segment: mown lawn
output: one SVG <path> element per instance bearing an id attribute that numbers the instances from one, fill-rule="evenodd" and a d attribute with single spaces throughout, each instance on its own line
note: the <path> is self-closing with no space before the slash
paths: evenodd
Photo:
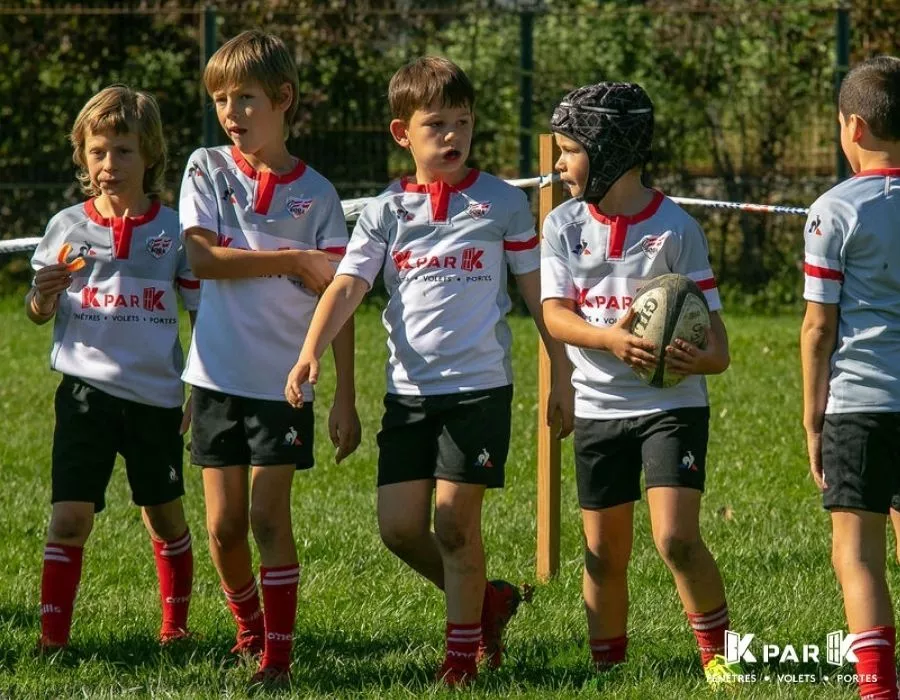
<path id="1" fill-rule="evenodd" d="M 38 634 L 39 578 L 49 499 L 49 461 L 53 428 L 52 393 L 58 380 L 47 368 L 50 328 L 33 328 L 22 314 L 19 298 L 0 298 L 0 562 L 0 697 L 241 697 L 253 669 L 228 660 L 233 631 L 207 551 L 199 471 L 188 468 L 186 505 L 195 543 L 196 571 L 191 623 L 197 639 L 176 650 L 160 650 L 155 641 L 159 613 L 152 553 L 121 469 L 115 472 L 105 513 L 99 516 L 87 548 L 73 634 L 74 654 L 48 662 L 31 654 Z M 797 318 L 726 317 L 732 341 L 733 365 L 726 374 L 711 381 L 713 416 L 708 487 L 702 515 L 705 536 L 725 575 L 734 629 L 775 645 L 818 643 L 824 660 L 825 634 L 843 628 L 842 604 L 830 566 L 828 521 L 807 473 L 800 417 Z M 303 570 L 295 644 L 293 697 L 411 697 L 445 693 L 431 682 L 443 648 L 443 604 L 440 594 L 410 572 L 380 544 L 375 521 L 375 441 L 383 390 L 384 337 L 375 307 L 365 307 L 357 317 L 357 382 L 364 437 L 360 450 L 342 465 L 334 466 L 325 428 L 332 373 L 325 370 L 318 403 L 317 468 L 295 478 L 293 516 Z M 471 694 L 477 697 L 555 697 L 668 698 L 714 697 L 704 684 L 694 642 L 667 571 L 654 551 L 645 504 L 637 508 L 635 548 L 630 577 L 631 601 L 629 662 L 598 679 L 591 671 L 580 595 L 581 545 L 570 442 L 564 446 L 562 565 L 558 579 L 538 588 L 533 605 L 525 607 L 509 629 L 507 662 L 499 672 L 482 675 Z M 514 318 L 516 386 L 513 437 L 506 489 L 490 494 L 484 510 L 489 576 L 533 582 L 535 565 L 536 335 L 528 318 Z M 824 682 L 832 666 L 756 665 L 757 682 L 742 685 L 735 695 L 750 698 L 853 698 L 856 689 L 846 683 Z M 775 673 L 808 673 L 819 679 L 813 686 L 776 681 Z M 898 567 L 891 566 L 892 585 L 896 587 Z"/>

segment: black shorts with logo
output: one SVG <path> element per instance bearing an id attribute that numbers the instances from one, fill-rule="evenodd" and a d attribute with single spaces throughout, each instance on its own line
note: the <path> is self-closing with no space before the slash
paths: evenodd
<path id="1" fill-rule="evenodd" d="M 900 505 L 897 496 L 900 491 L 900 413 L 863 413 L 829 414 L 825 416 L 822 435 L 822 462 L 826 486 L 823 496 L 823 504 L 826 509 L 846 508 L 887 514 L 891 504 Z"/>
<path id="2" fill-rule="evenodd" d="M 180 407 L 168 408 L 156 407 L 113 396 L 73 376 L 64 375 L 55 395 L 55 410 L 56 418 L 52 456 L 52 503 L 63 501 L 93 502 L 97 513 L 105 509 L 105 492 L 113 471 L 117 453 L 123 456 L 134 503 L 140 506 L 161 505 L 184 495 L 182 472 L 183 439 L 179 432 L 183 413 Z"/>
<path id="3" fill-rule="evenodd" d="M 314 465 L 314 415 L 312 402 L 307 402 L 298 410 L 285 401 L 264 400 L 232 395 L 195 386 L 192 390 L 191 460 L 194 465 L 213 467 L 253 465 L 258 466 L 295 464 L 297 469 L 308 469 Z"/>
<path id="4" fill-rule="evenodd" d="M 498 488 L 504 485 L 505 463 L 510 443 L 512 385 L 492 389 L 430 396 L 413 396 L 386 394 L 384 400 L 385 412 L 377 439 L 379 447 L 378 486 L 423 479 L 441 479 L 455 482 L 484 485 L 489 488 Z"/>
<path id="5" fill-rule="evenodd" d="M 584 509 L 601 509 L 639 500 L 641 496 L 640 479 L 643 470 L 646 488 L 666 486 L 690 488 L 703 491 L 705 481 L 709 418 L 709 407 L 675 409 L 633 418 L 607 420 L 576 418 L 574 437 L 577 488 L 580 506 Z"/>

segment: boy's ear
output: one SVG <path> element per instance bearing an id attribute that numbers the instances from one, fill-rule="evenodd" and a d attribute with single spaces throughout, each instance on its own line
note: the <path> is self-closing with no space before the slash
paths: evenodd
<path id="1" fill-rule="evenodd" d="M 849 134 L 853 143 L 859 143 L 869 130 L 869 127 L 863 118 L 856 114 L 851 114 L 847 120 L 847 126 Z"/>
<path id="2" fill-rule="evenodd" d="M 397 144 L 404 148 L 408 148 L 410 144 L 410 140 L 408 136 L 408 124 L 405 120 L 395 119 L 390 122 L 389 129 L 393 138 Z"/>
<path id="3" fill-rule="evenodd" d="M 278 91 L 279 99 L 277 105 L 278 108 L 285 111 L 289 108 L 293 97 L 293 87 L 290 83 L 286 82 L 280 86 Z"/>

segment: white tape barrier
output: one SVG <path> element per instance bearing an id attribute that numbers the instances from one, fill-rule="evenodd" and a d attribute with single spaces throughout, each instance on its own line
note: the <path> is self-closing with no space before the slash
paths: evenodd
<path id="1" fill-rule="evenodd" d="M 669 198 L 681 205 L 705 207 L 736 210 L 757 213 L 766 213 L 800 215 L 808 214 L 808 209 L 800 207 L 733 202 L 695 198 L 677 197 L 673 196 Z M 0 241 L 0 255 L 4 254 L 30 251 L 36 247 L 41 238 L 37 237 Z M 507 180 L 508 184 L 519 188 L 544 187 L 549 185 L 558 180 L 558 175 L 554 173 L 530 178 Z M 365 197 L 345 200 L 341 202 L 344 215 L 347 221 L 355 220 L 373 197 Z"/>

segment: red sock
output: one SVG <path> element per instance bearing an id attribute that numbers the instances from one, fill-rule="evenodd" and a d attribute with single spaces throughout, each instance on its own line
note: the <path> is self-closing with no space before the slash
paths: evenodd
<path id="1" fill-rule="evenodd" d="M 238 638 L 249 636 L 264 638 L 263 616 L 255 578 L 251 578 L 249 582 L 235 591 L 230 591 L 223 582 L 222 586 L 226 597 L 227 603 L 238 626 Z"/>
<path id="2" fill-rule="evenodd" d="M 724 638 L 729 621 L 727 602 L 718 608 L 708 613 L 687 613 L 688 618 L 699 648 L 702 662 L 704 666 L 716 655 L 724 654 Z"/>
<path id="3" fill-rule="evenodd" d="M 477 672 L 476 657 L 478 647 L 482 633 L 481 623 L 459 624 L 448 622 L 446 628 L 446 654 L 445 667 L 452 667 L 474 676 Z"/>
<path id="4" fill-rule="evenodd" d="M 857 656 L 856 673 L 860 678 L 859 689 L 861 700 L 897 700 L 898 696 L 896 671 L 894 658 L 896 633 L 894 627 L 876 627 L 859 633 L 849 649 Z"/>
<path id="5" fill-rule="evenodd" d="M 74 604 L 80 580 L 82 568 L 83 547 L 51 543 L 47 543 L 44 552 L 41 586 L 41 644 L 48 646 L 65 646 L 69 640 Z"/>
<path id="6" fill-rule="evenodd" d="M 297 608 L 297 594 L 300 572 L 298 563 L 289 565 L 269 568 L 261 566 L 260 571 L 264 605 L 265 633 L 265 648 L 260 668 L 270 668 L 287 669 L 290 665 L 294 626 Z"/>
<path id="7" fill-rule="evenodd" d="M 162 606 L 162 620 L 160 636 L 163 640 L 182 635 L 187 631 L 187 622 L 193 579 L 193 565 L 192 542 L 190 533 L 187 529 L 182 536 L 172 541 L 160 541 L 152 539 Z"/>
<path id="8" fill-rule="evenodd" d="M 627 635 L 621 637 L 602 639 L 590 639 L 590 645 L 591 653 L 594 664 L 598 667 L 606 667 L 625 662 L 628 640 Z"/>

